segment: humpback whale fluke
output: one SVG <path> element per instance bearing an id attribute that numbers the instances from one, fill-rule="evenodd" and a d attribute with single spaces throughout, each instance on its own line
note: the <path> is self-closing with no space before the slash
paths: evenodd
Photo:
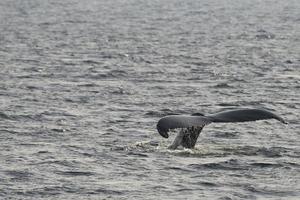
<path id="1" fill-rule="evenodd" d="M 245 122 L 270 119 L 275 119 L 281 122 L 287 124 L 282 118 L 275 114 L 269 111 L 262 109 L 236 109 L 232 110 L 224 111 L 209 115 L 205 116 L 201 114 L 196 113 L 191 115 L 172 115 L 164 117 L 159 120 L 157 124 L 157 129 L 159 133 L 162 137 L 169 138 L 168 132 L 173 129 L 181 128 L 181 130 L 170 147 L 170 148 L 175 149 L 180 145 L 187 148 L 193 148 L 201 131 L 205 125 L 212 123 L 222 123 Z"/>

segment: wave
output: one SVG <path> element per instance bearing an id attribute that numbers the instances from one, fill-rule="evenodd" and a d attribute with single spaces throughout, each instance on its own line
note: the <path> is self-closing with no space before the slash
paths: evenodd
<path id="1" fill-rule="evenodd" d="M 125 146 L 117 146 L 110 149 L 113 151 L 125 151 L 130 152 L 131 155 L 146 157 L 148 156 L 143 154 L 144 153 L 155 152 L 160 153 L 169 154 L 177 156 L 186 157 L 214 157 L 237 156 L 257 156 L 265 158 L 270 158 L 293 157 L 300 157 L 300 152 L 293 148 L 279 147 L 274 146 L 274 147 L 245 146 L 241 145 L 237 146 L 233 146 L 212 144 L 201 144 L 197 145 L 194 149 L 181 148 L 174 150 L 168 149 L 169 141 L 153 141 L 149 140 L 147 141 L 136 142 Z M 266 166 L 269 164 L 261 164 L 261 166 Z"/>

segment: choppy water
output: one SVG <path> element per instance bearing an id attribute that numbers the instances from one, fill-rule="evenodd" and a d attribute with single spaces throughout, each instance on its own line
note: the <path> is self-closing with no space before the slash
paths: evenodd
<path id="1" fill-rule="evenodd" d="M 0 199 L 299 199 L 300 193 L 300 119 L 300 0 L 253 0 L 249 1 L 235 0 L 205 0 L 195 1 L 159 0 L 149 1 L 127 0 L 101 1 L 59 0 L 44 1 L 32 0 L 1 0 L 0 6 Z M 287 126 L 272 120 L 241 124 L 213 124 L 205 127 L 194 150 L 182 149 L 171 151 L 166 148 L 173 141 L 161 138 L 156 131 L 156 123 L 160 117 L 170 113 L 190 113 L 197 112 L 210 113 L 234 107 L 263 107 L 274 111 L 289 122 Z"/>

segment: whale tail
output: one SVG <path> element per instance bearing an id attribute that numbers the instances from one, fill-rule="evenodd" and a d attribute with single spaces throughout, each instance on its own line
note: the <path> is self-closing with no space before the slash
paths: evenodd
<path id="1" fill-rule="evenodd" d="M 218 123 L 248 122 L 253 121 L 271 119 L 275 119 L 285 124 L 287 124 L 284 119 L 273 113 L 269 111 L 262 109 L 233 109 L 235 110 L 224 111 L 209 115 L 205 116 L 200 113 L 195 113 L 191 115 L 173 115 L 164 117 L 159 120 L 157 124 L 157 129 L 159 133 L 162 137 L 169 138 L 168 132 L 173 129 L 181 128 L 181 130 L 170 147 L 172 149 L 176 149 L 180 145 L 186 148 L 193 148 L 195 145 L 198 137 L 204 126 L 213 122 Z"/>

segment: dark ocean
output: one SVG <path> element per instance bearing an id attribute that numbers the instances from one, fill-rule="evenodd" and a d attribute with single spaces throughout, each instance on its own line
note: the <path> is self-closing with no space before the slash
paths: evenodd
<path id="1" fill-rule="evenodd" d="M 220 200 L 253 199 L 300 200 L 300 0 L 184 0 L 48 0 L 1 0 L 0 5 L 0 199 L 64 199 L 102 199 L 138 199 L 155 200 L 159 199 Z M 172 113 L 187 114 L 198 112 L 208 114 L 232 108 L 265 108 L 284 118 L 289 124 L 285 125 L 273 120 L 233 124 L 211 124 L 204 128 L 199 138 L 195 149 L 185 149 L 167 150 L 176 134 L 167 139 L 163 138 L 157 133 L 156 124 L 161 117 Z"/>

